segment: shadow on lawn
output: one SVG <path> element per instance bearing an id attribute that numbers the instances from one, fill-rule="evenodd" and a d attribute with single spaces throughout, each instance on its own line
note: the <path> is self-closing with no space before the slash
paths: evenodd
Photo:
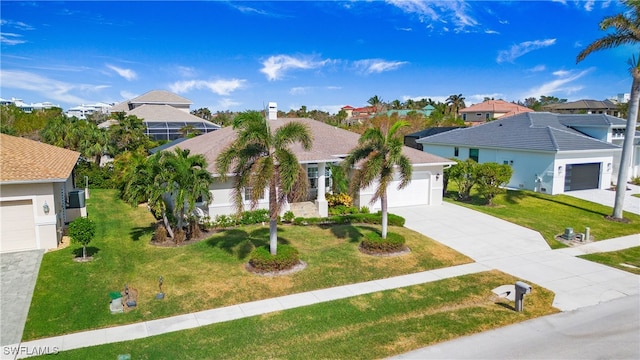
<path id="1" fill-rule="evenodd" d="M 154 231 L 155 223 L 151 223 L 151 225 L 146 227 L 136 227 L 131 229 L 130 234 L 131 237 L 133 241 L 137 241 L 142 237 L 148 235 L 152 235 Z"/>
<path id="2" fill-rule="evenodd" d="M 269 228 L 259 228 L 249 232 L 242 229 L 233 228 L 233 229 L 222 230 L 217 235 L 206 240 L 206 244 L 210 246 L 219 248 L 231 255 L 235 256 L 240 260 L 245 259 L 251 252 L 254 248 L 269 245 Z M 290 242 L 284 238 L 278 236 L 278 244 L 290 244 Z M 278 228 L 278 234 L 283 230 L 279 229 Z"/>
<path id="3" fill-rule="evenodd" d="M 100 250 L 99 248 L 91 246 L 86 246 L 86 251 L 87 257 L 89 257 L 93 256 L 99 252 Z M 73 249 L 72 254 L 77 258 L 81 258 L 83 255 L 83 249 L 84 248 L 81 247 Z"/>

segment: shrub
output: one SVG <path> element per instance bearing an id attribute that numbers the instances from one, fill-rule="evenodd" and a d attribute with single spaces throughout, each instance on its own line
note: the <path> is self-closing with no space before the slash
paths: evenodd
<path id="1" fill-rule="evenodd" d="M 349 207 L 351 206 L 353 202 L 353 198 L 349 195 L 345 193 L 331 194 L 327 193 L 326 195 L 325 193 L 325 199 L 327 200 L 328 204 L 329 207 L 340 206 L 340 205 L 344 206 Z"/>
<path id="2" fill-rule="evenodd" d="M 280 271 L 290 269 L 300 263 L 298 250 L 293 247 L 288 245 L 279 245 L 278 250 L 276 255 L 272 255 L 269 250 L 269 246 L 263 246 L 255 248 L 251 253 L 249 263 L 256 272 L 269 272 Z"/>
<path id="3" fill-rule="evenodd" d="M 79 217 L 74 220 L 69 224 L 69 228 L 68 232 L 72 242 L 81 244 L 83 247 L 83 258 L 86 258 L 86 245 L 88 245 L 94 237 L 96 229 L 95 223 L 87 217 Z"/>
<path id="4" fill-rule="evenodd" d="M 158 243 L 164 243 L 168 240 L 167 231 L 164 225 L 157 225 L 153 236 L 154 241 Z"/>
<path id="5" fill-rule="evenodd" d="M 236 219 L 232 216 L 224 215 L 218 215 L 214 218 L 216 219 L 213 221 L 213 226 L 216 228 L 226 228 L 235 226 L 237 223 Z"/>
<path id="6" fill-rule="evenodd" d="M 640 176 L 636 177 L 635 177 L 631 179 L 630 183 L 634 185 L 640 185 Z"/>
<path id="7" fill-rule="evenodd" d="M 392 253 L 402 251 L 405 247 L 405 239 L 402 235 L 395 233 L 389 232 L 384 240 L 378 232 L 368 232 L 365 236 L 360 245 L 362 249 L 368 252 L 375 253 Z"/>
<path id="8" fill-rule="evenodd" d="M 308 218 L 298 217 L 293 220 L 294 225 L 326 224 L 347 224 L 354 223 L 377 224 L 381 224 L 381 211 L 374 214 L 357 214 L 335 215 L 324 218 Z M 405 220 L 403 217 L 393 214 L 388 214 L 388 225 L 401 227 L 404 226 Z"/>
<path id="9" fill-rule="evenodd" d="M 359 213 L 359 209 L 353 206 L 337 205 L 338 206 L 330 207 L 328 210 L 330 215 L 356 214 Z"/>
<path id="10" fill-rule="evenodd" d="M 265 209 L 257 209 L 259 210 L 246 211 L 242 212 L 240 216 L 240 224 L 244 225 L 248 225 L 260 223 L 269 221 L 269 210 Z"/>
<path id="11" fill-rule="evenodd" d="M 177 229 L 174 233 L 174 243 L 178 245 L 183 243 L 186 239 L 186 235 L 183 229 Z"/>
<path id="12" fill-rule="evenodd" d="M 366 206 L 362 206 L 360 209 L 360 213 L 364 214 L 368 214 L 370 213 L 370 209 Z"/>
<path id="13" fill-rule="evenodd" d="M 285 212 L 283 217 L 283 221 L 285 222 L 292 223 L 295 217 L 294 213 L 292 211 L 288 211 L 286 212 Z"/>

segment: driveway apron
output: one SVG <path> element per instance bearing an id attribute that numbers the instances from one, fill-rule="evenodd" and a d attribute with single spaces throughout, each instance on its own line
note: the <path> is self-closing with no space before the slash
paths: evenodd
<path id="1" fill-rule="evenodd" d="M 34 250 L 32 251 L 26 251 L 0 254 L 0 302 L 0 325 L 1 323 L 0 342 L 1 346 L 20 343 L 22 336 L 38 274 L 38 273 L 44 250 Z"/>
<path id="2" fill-rule="evenodd" d="M 489 268 L 496 269 L 550 290 L 556 294 L 553 306 L 563 311 L 567 311 L 608 301 L 625 296 L 640 294 L 640 283 L 637 275 L 575 257 L 576 253 L 570 249 L 552 250 L 541 235 L 537 232 L 514 224 L 464 207 L 444 202 L 441 206 L 417 206 L 392 208 L 389 212 L 402 216 L 406 219 L 405 227 L 419 232 L 470 257 L 479 263 Z M 620 249 L 640 245 L 640 238 L 637 234 L 619 239 Z"/>

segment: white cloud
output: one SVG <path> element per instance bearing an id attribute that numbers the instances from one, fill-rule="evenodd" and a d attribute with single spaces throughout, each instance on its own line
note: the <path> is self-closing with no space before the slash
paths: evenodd
<path id="1" fill-rule="evenodd" d="M 106 68 L 107 67 L 115 72 L 120 76 L 124 78 L 129 81 L 135 80 L 137 78 L 137 74 L 133 70 L 120 68 L 116 66 L 108 64 L 106 64 Z"/>
<path id="2" fill-rule="evenodd" d="M 239 79 L 231 79 L 229 80 L 216 80 L 212 81 L 200 80 L 192 80 L 178 81 L 169 85 L 171 91 L 178 93 L 184 93 L 194 89 L 200 90 L 201 89 L 207 89 L 219 95 L 227 95 L 236 90 L 243 87 L 247 80 Z"/>
<path id="3" fill-rule="evenodd" d="M 122 97 L 122 98 L 127 100 L 132 99 L 138 96 L 138 94 L 129 91 L 123 90 L 120 93 L 120 94 Z"/>
<path id="4" fill-rule="evenodd" d="M 532 68 L 526 70 L 529 72 L 539 72 L 544 71 L 546 70 L 546 66 L 541 64 L 542 65 L 537 65 Z"/>
<path id="5" fill-rule="evenodd" d="M 488 34 L 501 34 L 497 31 L 488 29 L 489 30 L 485 30 L 485 33 Z"/>
<path id="6" fill-rule="evenodd" d="M 23 22 L 18 21 L 8 20 L 4 19 L 0 20 L 0 26 L 14 28 L 20 30 L 34 30 L 34 27 Z"/>
<path id="7" fill-rule="evenodd" d="M 196 75 L 196 72 L 194 68 L 193 67 L 183 66 L 177 66 L 177 71 L 180 76 L 185 77 L 192 77 Z"/>
<path id="8" fill-rule="evenodd" d="M 594 69 L 592 68 L 580 72 L 562 71 L 557 71 L 553 73 L 558 78 L 547 82 L 528 91 L 522 98 L 527 98 L 531 97 L 538 98 L 543 95 L 548 96 L 558 93 L 569 94 L 574 93 L 582 89 L 585 86 L 579 85 L 570 85 L 575 81 L 581 78 Z"/>
<path id="9" fill-rule="evenodd" d="M 0 82 L 3 88 L 16 89 L 32 91 L 41 95 L 46 98 L 66 103 L 77 104 L 89 102 L 87 100 L 77 95 L 72 94 L 72 92 L 97 92 L 109 86 L 104 85 L 76 84 L 56 80 L 42 76 L 38 74 L 16 70 L 8 70 L 4 69 L 0 73 Z"/>
<path id="10" fill-rule="evenodd" d="M 362 60 L 354 61 L 353 65 L 363 73 L 367 74 L 378 73 L 395 70 L 409 62 L 403 61 L 388 61 L 380 59 L 366 59 Z"/>
<path id="11" fill-rule="evenodd" d="M 595 5 L 595 1 L 591 0 L 584 2 L 584 9 L 587 11 L 592 11 Z"/>
<path id="12" fill-rule="evenodd" d="M 527 41 L 514 45 L 508 50 L 504 50 L 500 51 L 496 60 L 498 63 L 507 62 L 512 62 L 519 57 L 524 55 L 532 51 L 551 46 L 555 44 L 556 39 L 547 39 L 541 40 Z"/>
<path id="13" fill-rule="evenodd" d="M 276 56 L 271 56 L 262 62 L 263 68 L 259 70 L 266 75 L 269 81 L 280 80 L 288 70 L 299 69 L 303 69 L 305 70 L 319 68 L 327 64 L 331 60 L 316 60 L 312 57 L 307 56 L 297 57 L 286 55 L 274 55 Z"/>
<path id="14" fill-rule="evenodd" d="M 445 1 L 405 0 L 387 0 L 386 2 L 391 5 L 396 6 L 406 13 L 411 14 L 415 14 L 421 22 L 428 24 L 426 28 L 433 28 L 434 23 L 446 24 L 451 23 L 455 25 L 454 31 L 458 32 L 465 31 L 478 25 L 478 23 L 470 14 L 470 7 L 468 3 L 464 1 L 455 0 Z M 449 27 L 445 26 L 442 31 L 449 31 Z"/>
<path id="15" fill-rule="evenodd" d="M 289 90 L 289 94 L 292 95 L 303 95 L 307 94 L 310 89 L 311 91 L 311 87 L 294 87 Z"/>
<path id="16" fill-rule="evenodd" d="M 23 35 L 12 33 L 0 33 L 0 43 L 7 45 L 16 45 L 26 43 L 27 41 L 20 39 Z"/>
<path id="17" fill-rule="evenodd" d="M 237 106 L 241 105 L 241 103 L 232 99 L 226 98 L 224 98 L 219 100 L 217 104 L 212 108 L 216 109 L 227 110 L 233 107 L 237 107 Z"/>

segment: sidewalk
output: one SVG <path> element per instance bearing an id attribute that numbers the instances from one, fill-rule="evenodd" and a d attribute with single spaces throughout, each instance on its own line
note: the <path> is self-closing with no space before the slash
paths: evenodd
<path id="1" fill-rule="evenodd" d="M 406 227 L 422 233 L 474 259 L 475 263 L 378 280 L 296 294 L 128 325 L 71 334 L 37 340 L 14 345 L 31 349 L 46 349 L 62 351 L 114 342 L 131 340 L 277 311 L 375 292 L 430 282 L 462 275 L 496 269 L 553 291 L 556 295 L 553 305 L 564 312 L 640 293 L 639 277 L 633 274 L 574 257 L 586 253 L 617 250 L 640 245 L 640 236 L 636 235 L 601 241 L 578 248 L 551 250 L 539 233 L 493 217 L 456 205 L 445 203 L 440 206 L 421 206 L 394 208 L 393 213 L 405 217 Z M 21 353 L 18 358 L 28 357 Z M 459 226 L 462 221 L 466 226 Z"/>

